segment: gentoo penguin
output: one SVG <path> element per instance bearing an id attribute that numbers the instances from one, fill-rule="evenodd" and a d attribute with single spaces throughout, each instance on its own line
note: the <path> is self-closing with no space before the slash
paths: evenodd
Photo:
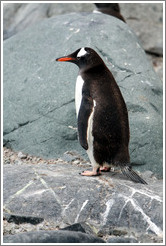
<path id="1" fill-rule="evenodd" d="M 145 184 L 147 183 L 131 168 L 129 152 L 129 125 L 127 108 L 119 88 L 112 74 L 106 66 L 104 62 L 98 54 L 93 49 L 86 47 L 77 50 L 73 53 L 56 59 L 56 61 L 65 62 L 71 62 L 76 64 L 79 68 L 79 74 L 76 81 L 75 99 L 78 129 L 78 137 L 81 145 L 86 151 L 93 167 L 93 171 L 85 171 L 80 175 L 91 176 L 96 176 L 100 174 L 102 169 L 109 171 L 109 166 L 112 165 L 119 166 L 124 174 L 134 181 Z"/>
<path id="2" fill-rule="evenodd" d="M 97 11 L 95 10 L 92 12 L 96 13 L 96 12 L 100 13 L 100 12 L 105 14 L 113 16 L 123 21 L 124 23 L 125 21 L 125 20 L 123 16 L 122 16 L 120 12 L 120 8 L 118 3 L 94 3 L 96 6 L 97 7 Z"/>

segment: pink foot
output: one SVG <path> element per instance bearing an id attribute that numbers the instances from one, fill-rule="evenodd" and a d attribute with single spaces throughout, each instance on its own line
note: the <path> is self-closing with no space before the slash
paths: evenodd
<path id="1" fill-rule="evenodd" d="M 93 169 L 92 171 L 88 171 L 88 170 L 81 173 L 79 173 L 83 176 L 97 176 L 101 175 L 100 169 L 99 168 L 97 169 Z"/>
<path id="2" fill-rule="evenodd" d="M 102 167 L 101 166 L 100 171 L 105 172 L 109 172 L 110 170 L 110 168 L 108 167 Z"/>

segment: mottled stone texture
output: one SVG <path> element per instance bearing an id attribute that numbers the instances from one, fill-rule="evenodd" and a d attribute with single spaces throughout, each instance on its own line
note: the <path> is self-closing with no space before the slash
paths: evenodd
<path id="1" fill-rule="evenodd" d="M 105 241 L 101 239 L 81 232 L 61 231 L 40 231 L 36 232 L 31 232 L 19 234 L 12 236 L 5 236 L 4 239 L 4 243 L 105 243 Z"/>
<path id="2" fill-rule="evenodd" d="M 124 235 L 128 240 L 138 239 L 142 242 L 146 242 L 146 235 L 152 237 L 162 238 L 163 219 L 162 206 L 162 182 L 151 177 L 151 173 L 145 172 L 143 177 L 148 183 L 148 185 L 136 184 L 131 181 L 125 179 L 123 175 L 115 172 L 106 173 L 96 178 L 80 176 L 79 173 L 83 168 L 68 164 L 16 165 L 18 166 L 8 164 L 4 166 L 4 210 L 8 212 L 7 219 L 12 218 L 16 220 L 18 225 L 20 223 L 39 223 L 43 220 L 54 223 L 57 228 L 63 228 L 67 231 L 80 231 L 89 235 L 98 236 L 107 235 L 118 236 L 122 236 L 121 240 L 125 242 Z M 7 237 L 6 242 L 26 242 L 37 242 L 32 240 L 33 237 L 27 237 L 30 239 L 24 239 L 18 235 L 18 237 Z M 40 242 L 38 235 L 36 235 L 39 241 Z M 34 234 L 26 234 L 31 236 Z"/>
<path id="3" fill-rule="evenodd" d="M 42 3 L 12 3 L 4 4 L 3 11 L 4 9 L 4 15 L 3 19 L 4 27 L 3 25 L 4 33 L 4 39 L 8 38 L 15 34 L 36 23 L 41 21 L 46 18 L 51 18 L 49 17 L 65 14 L 72 12 L 91 12 L 97 8 L 93 3 L 83 3 Z M 121 12 L 125 19 L 127 23 L 135 32 L 141 41 L 145 50 L 159 55 L 163 55 L 163 41 L 162 37 L 163 19 L 163 3 L 126 3 L 120 2 L 119 5 L 121 9 Z M 105 18 L 105 16 L 102 17 Z"/>

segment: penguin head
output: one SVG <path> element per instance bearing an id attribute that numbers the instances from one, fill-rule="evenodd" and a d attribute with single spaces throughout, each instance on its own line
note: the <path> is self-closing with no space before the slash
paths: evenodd
<path id="1" fill-rule="evenodd" d="M 70 54 L 69 55 L 58 58 L 55 60 L 58 61 L 71 62 L 76 64 L 80 69 L 84 69 L 86 70 L 104 63 L 103 61 L 97 53 L 92 49 L 87 47 L 83 47 Z"/>

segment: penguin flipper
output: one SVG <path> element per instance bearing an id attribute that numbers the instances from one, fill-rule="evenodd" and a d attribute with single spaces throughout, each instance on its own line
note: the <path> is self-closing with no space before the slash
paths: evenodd
<path id="1" fill-rule="evenodd" d="M 93 106 L 93 99 L 91 97 L 87 96 L 84 95 L 82 98 L 81 104 L 78 115 L 78 135 L 81 146 L 86 150 L 88 149 L 87 133 L 88 125 L 88 121 L 90 116 L 92 112 Z"/>
<path id="2" fill-rule="evenodd" d="M 123 166 L 125 167 L 121 167 L 121 169 L 122 173 L 132 180 L 133 181 L 137 183 L 147 184 L 146 181 L 145 181 L 133 170 L 132 169 L 130 166 Z"/>

